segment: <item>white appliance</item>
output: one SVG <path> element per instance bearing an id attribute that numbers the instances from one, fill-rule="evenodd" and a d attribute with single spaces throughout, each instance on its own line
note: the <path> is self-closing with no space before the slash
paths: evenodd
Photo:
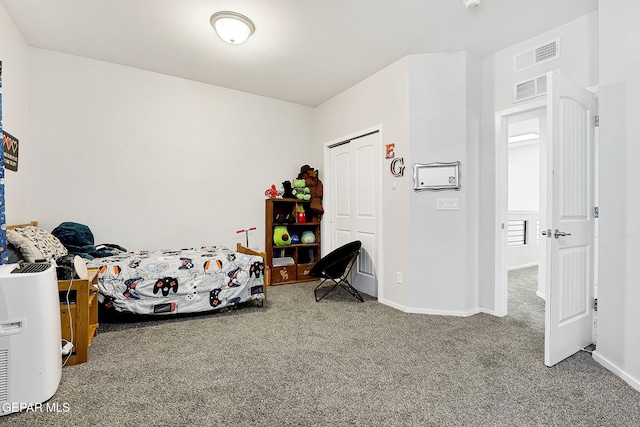
<path id="1" fill-rule="evenodd" d="M 0 265 L 0 416 L 26 409 L 25 405 L 42 403 L 51 398 L 57 390 L 61 379 L 62 370 L 61 359 L 61 331 L 59 301 L 56 272 L 55 267 L 48 263 L 37 263 L 18 268 L 19 264 Z"/>

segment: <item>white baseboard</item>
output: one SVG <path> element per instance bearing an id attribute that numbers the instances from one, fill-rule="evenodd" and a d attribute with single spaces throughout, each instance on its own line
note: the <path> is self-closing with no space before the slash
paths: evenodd
<path id="1" fill-rule="evenodd" d="M 539 264 L 537 261 L 531 263 L 523 264 L 515 266 L 511 266 L 507 268 L 508 271 L 515 270 L 523 268 L 531 267 L 540 265 Z"/>
<path id="2" fill-rule="evenodd" d="M 498 312 L 497 311 L 493 309 L 484 308 L 480 307 L 479 312 L 487 314 L 498 317 L 505 317 L 506 315 L 506 313 L 502 314 L 498 314 Z"/>
<path id="3" fill-rule="evenodd" d="M 470 310 L 465 312 L 461 311 L 437 310 L 418 308 L 406 307 L 388 300 L 382 298 L 378 298 L 378 302 L 384 304 L 399 310 L 406 313 L 417 314 L 421 314 L 438 315 L 445 316 L 466 317 L 471 316 L 477 314 L 482 311 L 479 309 Z"/>
<path id="4" fill-rule="evenodd" d="M 592 354 L 593 359 L 595 360 L 607 369 L 622 379 L 626 382 L 632 387 L 638 391 L 640 391 L 640 381 L 627 374 L 626 372 L 599 354 L 596 349 Z"/>
<path id="5" fill-rule="evenodd" d="M 545 300 L 545 293 L 542 292 L 538 290 L 537 292 L 536 290 L 536 295 L 542 299 Z"/>

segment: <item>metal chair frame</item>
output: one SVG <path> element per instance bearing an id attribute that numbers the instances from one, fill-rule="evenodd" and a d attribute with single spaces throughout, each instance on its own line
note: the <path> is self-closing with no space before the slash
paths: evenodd
<path id="1" fill-rule="evenodd" d="M 365 302 L 360 294 L 349 282 L 348 277 L 353 267 L 361 249 L 359 249 L 351 254 L 351 258 L 348 263 L 342 274 L 338 276 L 333 276 L 326 271 L 331 271 L 331 267 L 344 261 L 344 259 L 339 259 L 327 265 L 321 271 L 317 277 L 323 278 L 322 282 L 315 287 L 314 291 L 314 295 L 317 303 L 324 298 L 336 288 L 339 286 L 361 302 Z M 328 280 L 333 281 L 333 286 L 319 298 L 318 296 L 318 289 Z"/>

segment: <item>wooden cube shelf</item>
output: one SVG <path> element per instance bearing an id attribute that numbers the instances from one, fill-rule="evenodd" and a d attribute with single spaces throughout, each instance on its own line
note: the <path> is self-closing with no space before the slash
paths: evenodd
<path id="1" fill-rule="evenodd" d="M 265 247 L 267 264 L 271 269 L 271 284 L 276 285 L 318 280 L 309 276 L 309 271 L 320 257 L 321 245 L 321 216 L 310 209 L 310 201 L 291 199 L 266 199 L 265 214 Z M 304 231 L 312 233 L 315 241 L 311 243 L 298 243 L 285 246 L 277 246 L 274 241 L 274 235 L 275 226 L 287 226 L 288 233 L 295 234 L 301 237 Z M 293 263 L 287 265 L 274 264 L 274 260 L 282 257 L 289 258 Z M 280 223 L 276 221 L 277 217 L 283 217 L 290 214 L 290 218 L 294 218 L 296 222 Z M 299 222 L 296 215 L 299 207 L 305 212 L 305 222 Z"/>
<path id="2" fill-rule="evenodd" d="M 88 360 L 88 348 L 91 344 L 92 340 L 98 333 L 98 290 L 96 286 L 98 278 L 98 269 L 88 269 L 88 279 L 58 280 L 58 286 L 59 294 L 62 338 L 73 343 L 73 349 L 70 355 L 62 355 L 62 362 L 66 362 L 65 366 L 83 363 Z"/>

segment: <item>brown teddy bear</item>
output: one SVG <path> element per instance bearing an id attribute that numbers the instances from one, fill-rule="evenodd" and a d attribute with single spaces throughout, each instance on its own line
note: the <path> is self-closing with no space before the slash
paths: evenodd
<path id="1" fill-rule="evenodd" d="M 318 176 L 318 171 L 313 169 L 308 165 L 301 166 L 301 169 L 297 179 L 304 179 L 307 187 L 309 188 L 309 193 L 311 196 L 311 201 L 310 208 L 319 215 L 323 215 L 324 211 L 322 204 L 323 192 L 323 185 Z"/>

